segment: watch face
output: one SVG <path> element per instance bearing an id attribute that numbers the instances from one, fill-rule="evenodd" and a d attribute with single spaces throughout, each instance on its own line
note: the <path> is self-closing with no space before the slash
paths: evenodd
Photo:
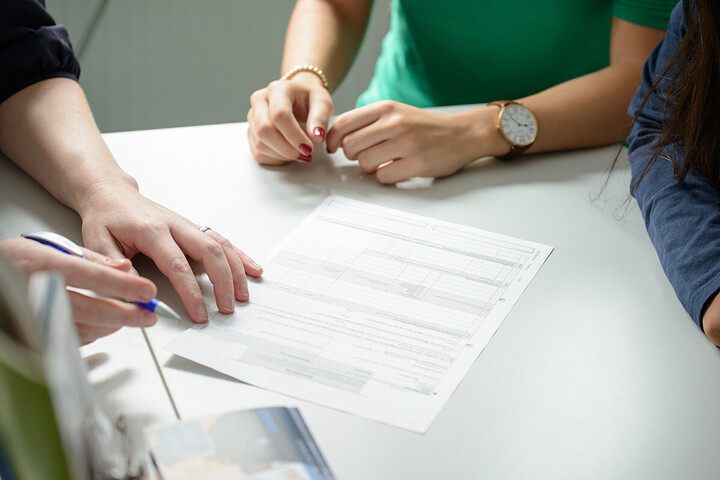
<path id="1" fill-rule="evenodd" d="M 535 140 L 537 133 L 537 127 L 536 120 L 532 113 L 522 105 L 516 104 L 507 104 L 500 119 L 500 123 L 501 131 L 510 142 L 517 146 L 527 146 L 532 144 Z"/>

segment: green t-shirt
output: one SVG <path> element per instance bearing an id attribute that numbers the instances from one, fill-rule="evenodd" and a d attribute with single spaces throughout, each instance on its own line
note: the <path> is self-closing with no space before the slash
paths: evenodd
<path id="1" fill-rule="evenodd" d="M 652 28 L 665 29 L 676 0 L 393 0 L 391 23 L 369 87 L 357 100 L 358 107 L 386 98 L 421 107 L 474 103 L 521 98 L 565 81 L 606 67 L 609 63 L 609 42 L 612 16 Z"/>

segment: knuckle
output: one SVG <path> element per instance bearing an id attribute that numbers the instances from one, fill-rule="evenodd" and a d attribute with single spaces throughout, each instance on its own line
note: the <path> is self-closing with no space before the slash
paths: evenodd
<path id="1" fill-rule="evenodd" d="M 324 95 L 317 100 L 317 103 L 319 107 L 331 113 L 334 111 L 334 105 L 332 100 L 329 95 L 329 94 L 325 95 Z"/>
<path id="2" fill-rule="evenodd" d="M 345 123 L 347 123 L 346 118 L 342 115 L 341 115 L 336 118 L 334 122 L 333 121 L 332 129 L 336 131 L 343 131 L 345 127 Z"/>
<path id="3" fill-rule="evenodd" d="M 209 254 L 215 257 L 220 256 L 224 254 L 222 245 L 221 245 L 211 237 L 207 235 L 207 237 L 203 239 L 202 246 L 203 250 Z"/>
<path id="4" fill-rule="evenodd" d="M 269 117 L 271 122 L 276 125 L 287 121 L 289 116 L 289 112 L 283 108 L 276 108 L 269 113 Z"/>
<path id="5" fill-rule="evenodd" d="M 390 113 L 394 110 L 396 106 L 396 102 L 395 102 L 391 100 L 382 100 L 377 103 L 377 107 L 381 112 L 385 114 Z"/>
<path id="6" fill-rule="evenodd" d="M 353 160 L 358 158 L 357 142 L 351 138 L 345 138 L 342 143 L 342 147 L 346 157 Z"/>
<path id="7" fill-rule="evenodd" d="M 271 135 L 271 133 L 275 130 L 273 125 L 268 121 L 264 121 L 259 123 L 256 127 L 256 138 L 266 138 Z"/>
<path id="8" fill-rule="evenodd" d="M 370 163 L 369 159 L 359 159 L 358 163 L 359 163 L 361 169 L 366 173 L 371 173 L 375 170 L 374 166 Z"/>
<path id="9" fill-rule="evenodd" d="M 265 96 L 265 92 L 264 89 L 263 89 L 255 91 L 251 94 L 250 98 L 251 104 L 256 104 L 264 100 Z"/>
<path id="10" fill-rule="evenodd" d="M 170 266 L 170 271 L 173 273 L 182 275 L 186 274 L 191 273 L 191 269 L 189 264 L 184 257 L 176 257 L 171 260 Z"/>
<path id="11" fill-rule="evenodd" d="M 233 246 L 229 240 L 228 240 L 224 237 L 216 232 L 215 232 L 213 236 L 216 241 L 221 245 L 228 248 L 233 248 Z"/>
<path id="12" fill-rule="evenodd" d="M 393 114 L 387 118 L 387 126 L 390 130 L 396 134 L 407 133 L 408 125 L 405 117 L 399 114 Z"/>
<path id="13" fill-rule="evenodd" d="M 263 146 L 263 142 L 255 135 L 253 135 L 249 140 L 249 145 L 253 153 L 257 155 L 261 150 Z"/>
<path id="14" fill-rule="evenodd" d="M 166 223 L 153 221 L 151 222 L 147 222 L 140 226 L 141 230 L 149 232 L 152 234 L 157 235 L 161 234 L 168 230 L 168 226 Z"/>

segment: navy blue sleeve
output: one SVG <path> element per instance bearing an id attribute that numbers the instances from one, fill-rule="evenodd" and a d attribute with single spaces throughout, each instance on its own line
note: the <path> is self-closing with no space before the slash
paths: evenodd
<path id="1" fill-rule="evenodd" d="M 24 88 L 42 80 L 57 77 L 64 77 L 77 80 L 80 73 L 80 66 L 74 55 L 67 31 L 63 26 L 57 25 L 45 9 L 44 0 L 0 0 L 0 103 Z"/>
<path id="2" fill-rule="evenodd" d="M 645 221 L 649 235 L 656 249 L 663 268 L 679 299 L 696 323 L 702 328 L 701 316 L 704 305 L 720 287 L 720 193 L 699 176 L 690 174 L 681 182 L 673 178 L 673 164 L 679 164 L 685 156 L 684 146 L 675 144 L 662 151 L 657 161 L 637 186 L 635 196 Z M 637 183 L 650 159 L 661 134 L 666 107 L 667 92 L 676 71 L 672 71 L 660 83 L 639 114 L 628 139 L 629 149 L 628 154 L 632 171 L 632 186 Z M 642 84 L 631 103 L 629 113 L 635 115 L 654 80 L 663 72 L 685 32 L 686 27 L 682 2 L 673 11 L 665 38 L 652 53 L 644 67 Z"/>

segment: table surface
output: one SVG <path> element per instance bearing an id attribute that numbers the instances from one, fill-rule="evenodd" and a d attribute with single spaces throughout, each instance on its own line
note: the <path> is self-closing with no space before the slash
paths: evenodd
<path id="1" fill-rule="evenodd" d="M 556 248 L 424 436 L 257 388 L 165 352 L 162 345 L 191 325 L 186 315 L 180 325 L 164 320 L 148 331 L 183 419 L 238 409 L 277 405 L 298 406 L 338 479 L 425 479 L 530 478 L 637 479 L 711 478 L 720 468 L 717 433 L 720 429 L 720 355 L 685 313 L 662 271 L 634 200 L 628 198 L 629 171 L 622 167 L 607 179 L 607 167 L 617 152 L 617 146 L 525 157 L 508 162 L 485 158 L 450 178 L 391 186 L 381 185 L 340 154 L 316 153 L 311 165 L 293 164 L 283 168 L 263 168 L 254 163 L 247 147 L 246 123 L 108 134 L 104 138 L 121 166 L 138 180 L 142 193 L 202 225 L 210 225 L 259 261 L 330 193 L 551 245 Z M 81 350 L 90 361 L 90 377 L 98 396 L 113 409 L 127 414 L 137 435 L 142 425 L 174 417 L 140 330 L 124 329 Z M 79 216 L 62 206 L 5 158 L 0 162 L 0 239 L 30 230 L 51 229 L 80 242 Z M 159 297 L 181 312 L 181 303 L 172 288 L 147 259 L 139 259 L 139 270 L 158 284 Z"/>

